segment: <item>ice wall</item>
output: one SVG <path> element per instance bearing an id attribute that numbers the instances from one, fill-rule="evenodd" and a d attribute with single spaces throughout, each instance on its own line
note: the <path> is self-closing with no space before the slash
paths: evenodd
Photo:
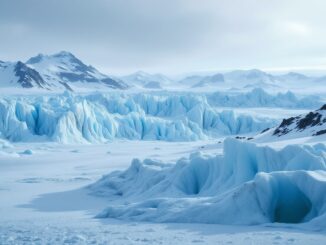
<path id="1" fill-rule="evenodd" d="M 3 137 L 12 141 L 47 140 L 53 140 L 59 142 L 68 143 L 103 142 L 116 138 L 146 140 L 188 141 L 208 138 L 220 135 L 227 135 L 254 132 L 276 125 L 276 121 L 271 119 L 255 117 L 244 114 L 236 115 L 230 110 L 219 112 L 207 102 L 206 95 L 177 94 L 164 94 L 160 95 L 144 94 L 103 94 L 99 93 L 88 95 L 74 95 L 67 92 L 63 95 L 51 96 L 39 96 L 9 97 L 0 99 L 0 131 Z"/>

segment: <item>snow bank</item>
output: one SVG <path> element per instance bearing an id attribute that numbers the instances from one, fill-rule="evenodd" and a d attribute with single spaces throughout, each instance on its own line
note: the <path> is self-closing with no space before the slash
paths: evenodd
<path id="1" fill-rule="evenodd" d="M 0 138 L 0 150 L 4 149 L 13 148 L 12 144 L 11 144 L 6 140 Z"/>
<path id="2" fill-rule="evenodd" d="M 323 217 L 326 210 L 326 198 L 324 194 L 326 190 L 326 145 L 305 146 L 291 145 L 280 150 L 276 150 L 269 147 L 263 147 L 229 138 L 224 141 L 224 154 L 215 156 L 205 156 L 199 153 L 193 154 L 187 159 L 181 159 L 175 164 L 166 164 L 150 160 L 140 161 L 136 159 L 126 171 L 117 171 L 105 176 L 94 184 L 88 187 L 94 195 L 101 195 L 109 198 L 112 205 L 97 216 L 101 218 L 107 217 L 141 221 L 168 222 L 189 222 L 231 224 L 258 224 L 270 222 L 298 223 L 318 220 L 318 224 L 326 228 L 326 221 Z"/>
<path id="3" fill-rule="evenodd" d="M 111 139 L 118 138 L 145 140 L 185 141 L 202 139 L 219 135 L 239 134 L 260 131 L 265 128 L 274 126 L 277 122 L 273 119 L 255 117 L 244 114 L 235 115 L 232 111 L 217 112 L 214 108 L 208 104 L 205 96 L 193 95 L 177 95 L 169 94 L 161 95 L 139 94 L 107 94 L 75 95 L 67 92 L 62 95 L 53 97 L 49 96 L 10 97 L 0 99 L 0 132 L 6 138 L 12 141 L 25 141 L 43 138 L 49 140 L 66 143 L 104 142 Z"/>

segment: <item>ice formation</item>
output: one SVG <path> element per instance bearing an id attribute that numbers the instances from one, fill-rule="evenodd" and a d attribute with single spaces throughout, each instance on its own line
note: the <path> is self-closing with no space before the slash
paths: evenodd
<path id="1" fill-rule="evenodd" d="M 66 143 L 104 142 L 111 139 L 118 138 L 148 140 L 185 141 L 203 139 L 219 135 L 239 134 L 259 131 L 277 124 L 276 119 L 263 118 L 245 114 L 236 115 L 230 110 L 219 112 L 208 103 L 204 95 L 179 94 L 181 95 L 163 94 L 154 95 L 150 94 L 106 94 L 98 93 L 87 95 L 75 95 L 67 92 L 60 96 L 48 96 L 10 97 L 0 99 L 0 131 L 4 137 L 12 141 L 49 140 Z"/>
<path id="2" fill-rule="evenodd" d="M 135 159 L 127 171 L 117 171 L 105 176 L 94 184 L 88 187 L 94 194 L 108 197 L 111 205 L 97 216 L 101 218 L 109 217 L 129 220 L 163 222 L 186 222 L 233 224 L 257 224 L 273 222 L 289 223 L 313 222 L 326 228 L 326 198 L 324 194 L 326 190 L 326 147 L 322 143 L 311 146 L 290 145 L 280 150 L 227 138 L 224 143 L 224 154 L 215 156 L 205 156 L 200 153 L 191 155 L 188 159 L 184 158 L 179 160 L 176 164 L 166 164 L 148 159 L 141 162 Z"/>

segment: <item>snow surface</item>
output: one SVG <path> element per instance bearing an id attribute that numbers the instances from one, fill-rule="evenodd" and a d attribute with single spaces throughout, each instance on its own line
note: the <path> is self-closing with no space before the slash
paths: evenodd
<path id="1" fill-rule="evenodd" d="M 317 225 L 280 224 L 272 223 L 263 225 L 243 226 L 231 226 L 211 224 L 183 223 L 154 223 L 109 219 L 94 219 L 95 216 L 113 202 L 107 195 L 88 195 L 84 186 L 95 182 L 103 173 L 126 168 L 134 157 L 141 159 L 150 158 L 157 162 L 172 164 L 182 157 L 189 160 L 189 155 L 201 151 L 204 158 L 218 154 L 222 154 L 222 144 L 217 143 L 218 139 L 207 141 L 183 142 L 145 141 L 116 141 L 105 144 L 71 145 L 63 145 L 52 143 L 14 143 L 12 148 L 5 149 L 7 155 L 0 155 L 0 192 L 2 199 L 0 203 L 0 236 L 1 244 L 168 244 L 295 244 L 323 244 L 326 238 L 324 230 Z M 18 154 L 27 149 L 33 151 L 33 155 Z M 271 143 L 270 147 L 280 148 L 278 143 Z M 314 148 L 315 143 L 309 143 L 313 149 Z"/>
<path id="2" fill-rule="evenodd" d="M 15 76 L 14 67 L 15 69 L 15 63 L 9 62 L 0 62 L 0 86 L 1 88 L 6 87 L 19 87 L 18 82 L 17 84 L 18 79 L 19 78 Z"/>

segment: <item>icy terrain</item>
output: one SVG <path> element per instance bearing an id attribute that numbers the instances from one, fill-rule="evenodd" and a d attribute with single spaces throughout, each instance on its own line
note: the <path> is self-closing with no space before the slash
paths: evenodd
<path id="1" fill-rule="evenodd" d="M 67 92 L 63 94 L 50 96 L 4 97 L 0 98 L 0 132 L 3 137 L 12 141 L 32 141 L 47 140 L 65 143 L 103 142 L 117 138 L 124 139 L 151 140 L 186 141 L 205 139 L 220 136 L 260 132 L 264 129 L 276 126 L 281 118 L 277 119 L 267 115 L 254 115 L 244 111 L 236 113 L 234 109 L 241 107 L 264 107 L 280 107 L 296 109 L 304 109 L 313 108 L 322 104 L 319 98 L 306 97 L 299 99 L 291 93 L 271 95 L 262 90 L 256 89 L 250 92 L 231 95 L 221 93 L 205 94 L 160 93 L 156 94 L 97 93 L 86 95 L 76 95 Z"/>
<path id="2" fill-rule="evenodd" d="M 214 139 L 210 141 L 180 142 L 148 141 L 117 141 L 96 145 L 63 145 L 51 143 L 15 143 L 11 147 L 3 149 L 0 155 L 0 191 L 2 198 L 0 205 L 0 238 L 2 244 L 163 244 L 219 244 L 251 244 L 323 244 L 326 238 L 323 226 L 317 223 L 307 225 L 279 223 L 269 223 L 251 226 L 230 226 L 210 224 L 186 223 L 154 223 L 131 221 L 125 216 L 126 221 L 107 218 L 93 218 L 101 213 L 107 215 L 107 208 L 113 204 L 122 208 L 135 206 L 134 202 L 140 202 L 139 209 L 142 203 L 147 202 L 147 206 L 143 206 L 144 212 L 152 212 L 154 204 L 141 188 L 133 196 L 131 191 L 138 187 L 147 188 L 146 183 L 151 185 L 155 182 L 150 182 L 161 174 L 162 180 L 174 180 L 180 184 L 177 193 L 161 192 L 167 197 L 163 198 L 152 197 L 162 201 L 162 205 L 170 197 L 171 205 L 156 207 L 168 210 L 167 214 L 171 214 L 174 200 L 180 200 L 180 209 L 184 208 L 184 215 L 189 207 L 200 207 L 204 198 L 216 192 L 209 190 L 209 183 L 213 183 L 213 178 L 208 179 L 207 184 L 201 186 L 202 194 L 184 194 L 193 190 L 181 187 L 191 187 L 189 180 L 194 177 L 200 178 L 205 171 L 217 161 L 223 161 L 223 144 Z M 312 166 L 302 165 L 309 168 L 318 167 L 323 157 L 317 156 L 324 151 L 323 145 L 318 146 L 316 137 L 312 143 L 310 138 L 296 141 L 308 146 L 295 146 L 283 149 L 290 142 L 272 143 L 267 147 L 244 143 L 230 139 L 229 143 L 238 145 L 239 149 L 252 149 L 248 155 L 256 157 L 256 164 L 261 163 L 260 168 L 279 162 L 280 157 L 285 157 L 295 165 L 295 156 L 288 153 L 298 151 L 302 153 L 296 158 L 313 160 Z M 290 179 L 296 184 L 307 172 L 310 182 L 322 185 L 321 174 L 311 175 L 311 171 L 270 172 L 271 179 L 275 179 L 277 186 L 280 173 L 284 173 L 284 180 Z M 140 172 L 129 171 L 129 179 L 138 177 L 134 186 L 126 178 L 119 182 L 118 177 L 129 165 L 133 158 L 153 160 L 137 161 L 134 165 L 139 167 Z M 113 183 L 117 183 L 127 196 L 115 195 L 118 190 L 113 190 Z M 197 176 L 192 176 L 194 167 L 201 165 L 205 166 Z M 236 161 L 233 167 L 241 166 L 241 155 L 231 155 Z M 266 156 L 275 156 L 269 165 L 263 165 L 260 160 L 266 159 Z M 107 175 L 98 181 L 102 174 L 117 170 L 121 171 L 110 175 L 115 177 L 109 180 Z M 239 170 L 238 175 L 246 178 L 232 183 L 241 183 L 247 178 L 251 178 L 252 174 L 243 174 Z M 272 193 L 268 191 L 269 183 L 259 178 L 266 190 L 266 197 Z M 183 174 L 184 178 L 175 178 L 167 173 Z M 255 183 L 247 183 L 241 188 L 248 189 Z M 142 178 L 141 173 L 150 175 L 148 181 Z M 137 200 L 137 194 L 142 193 L 144 200 Z M 180 170 L 172 167 L 177 160 Z M 215 176 L 218 172 L 212 170 L 211 177 Z M 248 166 L 255 166 L 247 159 Z M 198 221 L 200 217 L 189 215 Z M 154 185 L 148 194 L 159 185 Z M 128 193 L 128 183 L 132 185 Z M 33 154 L 24 154 L 28 150 Z M 106 180 L 112 184 L 105 185 Z M 165 168 L 162 163 L 168 163 Z M 314 206 L 318 208 L 321 203 Z M 280 168 L 286 167 L 280 164 Z M 287 168 L 292 167 L 288 163 Z M 171 189 L 172 185 L 166 185 Z"/>
<path id="3" fill-rule="evenodd" d="M 129 169 L 123 172 L 116 172 L 104 177 L 97 183 L 89 187 L 95 194 L 108 196 L 114 201 L 120 200 L 117 204 L 108 208 L 97 216 L 101 218 L 106 217 L 143 221 L 193 223 L 238 224 L 244 224 L 248 225 L 274 222 L 285 223 L 296 223 L 311 222 L 321 228 L 326 228 L 325 198 L 323 194 L 326 190 L 326 147 L 322 144 L 300 147 L 301 146 L 290 145 L 280 150 L 275 150 L 267 146 L 258 147 L 254 144 L 227 138 L 224 142 L 224 152 L 222 156 L 204 156 L 198 153 L 190 155 L 189 159 L 182 159 L 171 165 L 151 160 L 134 160 Z"/>
<path id="4" fill-rule="evenodd" d="M 53 58 L 43 56 L 30 61 L 27 67 L 21 65 L 21 80 L 14 76 L 12 81 L 18 86 L 31 83 L 33 87 L 29 90 L 2 93 L 0 97 L 0 204 L 0 244 L 189 244 L 193 243 L 212 244 L 226 243 L 245 244 L 325 244 L 326 216 L 325 210 L 326 172 L 325 96 L 322 92 L 317 96 L 310 93 L 299 94 L 286 90 L 280 92 L 251 87 L 238 89 L 204 90 L 216 85 L 221 85 L 245 75 L 241 71 L 226 75 L 206 76 L 190 86 L 190 91 L 174 90 L 163 90 L 171 81 L 164 76 L 138 73 L 128 77 L 129 90 L 96 92 L 91 91 L 68 92 L 46 91 L 42 87 L 35 94 L 38 76 L 34 71 L 39 70 L 42 77 L 47 73 L 60 80 L 60 70 L 48 70 L 36 65 Z M 274 77 L 256 71 L 246 73 L 246 83 L 250 83 L 263 76 L 266 84 L 279 83 Z M 83 81 L 70 82 L 72 87 L 92 83 Z M 76 66 L 66 66 L 72 71 Z M 10 69 L 16 69 L 14 62 Z M 298 79 L 300 75 L 290 74 Z M 310 79 L 302 77 L 305 82 Z"/>

